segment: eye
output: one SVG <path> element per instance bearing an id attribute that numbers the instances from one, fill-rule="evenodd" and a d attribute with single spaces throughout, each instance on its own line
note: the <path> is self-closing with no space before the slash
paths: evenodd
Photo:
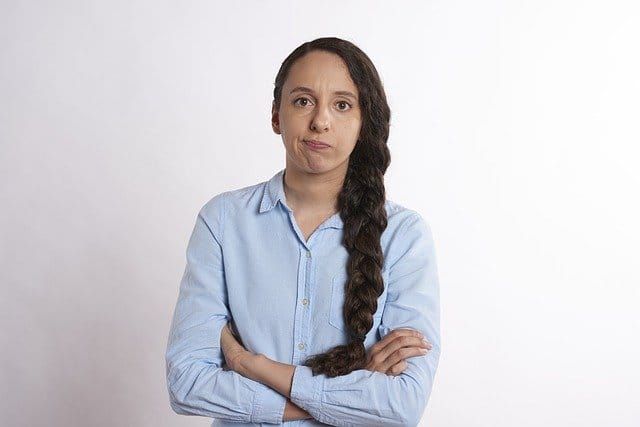
<path id="1" fill-rule="evenodd" d="M 337 105 L 339 110 L 344 111 L 348 110 L 349 109 L 352 107 L 351 104 L 345 101 L 338 101 L 336 105 Z"/>
<path id="2" fill-rule="evenodd" d="M 294 100 L 294 105 L 298 105 L 304 107 L 305 107 L 311 104 L 311 102 L 308 98 L 302 97 L 301 97 Z"/>

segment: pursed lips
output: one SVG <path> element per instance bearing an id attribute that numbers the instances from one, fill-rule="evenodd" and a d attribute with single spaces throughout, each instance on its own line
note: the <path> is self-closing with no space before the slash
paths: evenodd
<path id="1" fill-rule="evenodd" d="M 305 139 L 304 142 L 310 145 L 318 147 L 330 147 L 330 145 L 322 141 L 315 140 Z"/>

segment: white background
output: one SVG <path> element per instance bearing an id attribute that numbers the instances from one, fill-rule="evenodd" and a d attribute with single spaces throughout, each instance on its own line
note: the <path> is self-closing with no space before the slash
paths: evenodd
<path id="1" fill-rule="evenodd" d="M 169 406 L 164 374 L 164 349 L 185 260 L 184 251 L 199 208 L 216 193 L 265 181 L 285 165 L 281 138 L 270 131 L 269 116 L 274 77 L 283 58 L 301 42 L 332 34 L 353 41 L 373 59 L 383 79 L 392 110 L 391 166 L 387 175 L 388 198 L 421 212 L 434 231 L 441 284 L 443 351 L 432 396 L 421 425 L 439 427 L 640 426 L 640 343 L 639 205 L 640 7 L 636 1 L 466 0 L 395 2 L 315 1 L 5 1 L 0 2 L 0 322 L 0 424 L 4 426 L 208 426 L 209 419 L 174 415 Z"/>

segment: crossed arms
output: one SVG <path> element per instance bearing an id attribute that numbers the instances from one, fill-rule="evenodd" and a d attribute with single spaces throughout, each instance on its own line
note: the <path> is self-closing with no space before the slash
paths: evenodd
<path id="1" fill-rule="evenodd" d="M 407 217 L 396 238 L 410 242 L 406 251 L 390 262 L 389 271 L 388 295 L 378 332 L 383 342 L 392 330 L 408 328 L 420 332 L 433 346 L 427 355 L 405 358 L 405 352 L 393 353 L 407 365 L 400 373 L 364 369 L 339 377 L 313 376 L 309 367 L 283 364 L 258 355 L 248 364 L 226 364 L 221 343 L 225 326 L 232 316 L 227 307 L 221 244 L 215 234 L 216 224 L 208 224 L 202 210 L 197 219 L 187 250 L 187 264 L 181 284 L 166 351 L 167 383 L 172 408 L 179 414 L 208 416 L 238 422 L 279 424 L 288 419 L 311 417 L 328 425 L 415 425 L 419 422 L 431 391 L 440 353 L 438 281 L 430 229 L 418 214 Z M 369 353 L 377 358 L 372 366 L 381 367 L 391 356 L 382 357 L 384 346 L 374 347 Z M 397 338 L 390 334 L 386 341 L 388 345 Z M 255 371 L 248 371 L 246 367 L 255 367 Z"/>

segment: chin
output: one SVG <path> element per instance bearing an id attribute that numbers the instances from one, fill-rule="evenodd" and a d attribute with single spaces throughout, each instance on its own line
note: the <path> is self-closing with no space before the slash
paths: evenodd
<path id="1" fill-rule="evenodd" d="M 290 166 L 295 169 L 301 173 L 317 175 L 322 174 L 330 173 L 334 173 L 338 172 L 343 167 L 346 174 L 346 168 L 349 162 L 337 163 L 337 164 L 325 162 L 318 162 L 314 163 L 304 162 L 296 162 Z"/>

